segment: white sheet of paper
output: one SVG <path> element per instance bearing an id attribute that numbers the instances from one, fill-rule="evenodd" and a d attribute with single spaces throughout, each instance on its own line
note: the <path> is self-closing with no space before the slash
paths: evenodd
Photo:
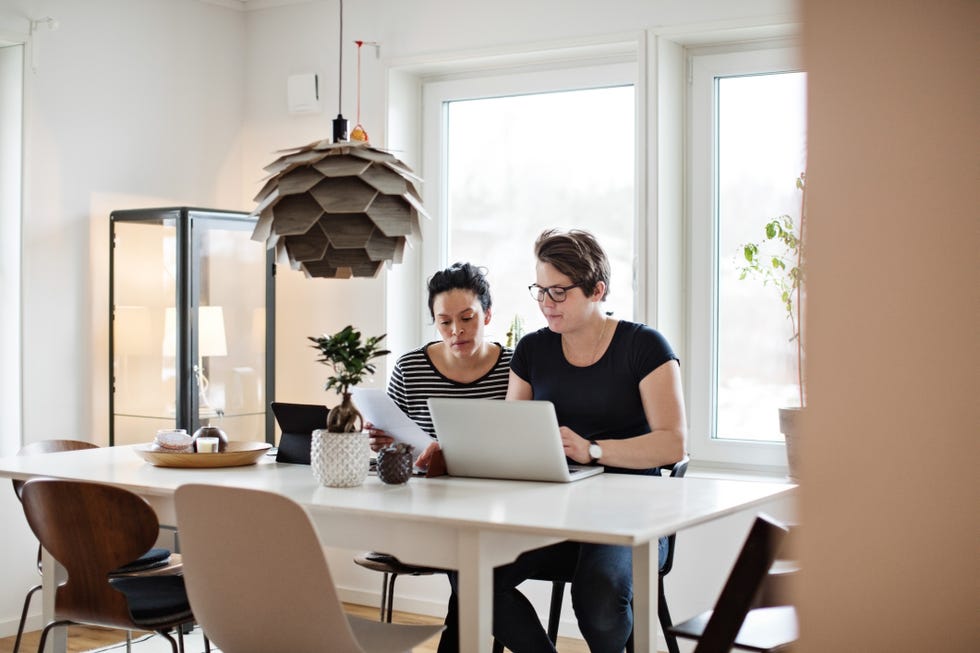
<path id="1" fill-rule="evenodd" d="M 352 398 L 355 405 L 362 415 L 365 421 L 372 423 L 374 427 L 386 431 L 398 442 L 404 442 L 414 447 L 413 456 L 419 456 L 426 448 L 434 440 L 397 406 L 384 389 L 353 387 L 352 392 Z"/>

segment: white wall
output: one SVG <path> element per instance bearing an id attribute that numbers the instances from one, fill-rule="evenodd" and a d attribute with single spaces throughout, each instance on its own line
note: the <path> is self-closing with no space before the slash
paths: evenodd
<path id="1" fill-rule="evenodd" d="M 337 106 L 337 6 L 334 1 L 280 5 L 253 0 L 258 10 L 243 12 L 199 0 L 0 0 L 0 31 L 27 33 L 29 18 L 55 17 L 59 30 L 37 32 L 37 71 L 28 76 L 29 95 L 24 223 L 24 442 L 65 435 L 105 443 L 107 424 L 107 294 L 108 214 L 113 209 L 168 205 L 191 205 L 248 210 L 273 151 L 326 137 Z M 365 48 L 363 60 L 362 120 L 376 145 L 385 146 L 385 64 L 458 52 L 475 52 L 663 28 L 685 30 L 693 23 L 712 28 L 734 27 L 793 15 L 795 3 L 789 0 L 662 0 L 613 0 L 603 3 L 561 0 L 456 0 L 366 0 L 346 3 L 345 38 L 380 42 L 381 59 Z M 321 390 L 325 369 L 317 365 L 305 338 L 353 323 L 370 335 L 385 331 L 385 280 L 306 280 L 300 273 L 281 269 L 277 281 L 277 397 L 296 402 L 331 402 Z M 744 522 L 733 523 L 724 533 L 693 530 L 679 540 L 678 567 L 670 579 L 679 617 L 710 604 L 723 574 L 719 568 L 701 582 L 703 556 L 717 564 L 734 556 L 744 532 Z M 12 494 L 0 502 L 0 519 L 10 527 L 2 540 L 0 634 L 12 632 L 24 590 L 32 583 L 33 547 Z M 288 115 L 285 99 L 286 76 L 304 71 L 320 74 L 323 114 Z M 442 611 L 445 580 L 403 581 L 397 595 L 423 611 Z M 333 555 L 339 581 L 352 596 L 377 595 L 380 578 L 345 564 L 350 552 Z M 354 47 L 345 51 L 343 113 L 354 120 Z"/>
<path id="2" fill-rule="evenodd" d="M 52 16 L 60 22 L 57 30 L 39 29 L 34 47 L 28 47 L 25 182 L 23 229 L 23 433 L 0 433 L 13 451 L 23 442 L 53 437 L 70 437 L 107 443 L 108 214 L 115 209 L 171 205 L 194 205 L 242 209 L 242 150 L 244 81 L 245 21 L 243 14 L 193 0 L 44 0 L 0 0 L 0 32 L 29 33 L 29 19 Z M 25 589 L 37 580 L 32 570 L 35 547 L 12 491 L 0 492 L 0 519 L 3 523 L 0 610 L 0 633 L 13 633 Z"/>

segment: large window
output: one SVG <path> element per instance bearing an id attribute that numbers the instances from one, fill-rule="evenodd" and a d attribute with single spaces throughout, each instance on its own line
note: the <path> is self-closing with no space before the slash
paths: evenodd
<path id="1" fill-rule="evenodd" d="M 799 225 L 801 194 L 795 183 L 806 162 L 805 74 L 795 69 L 791 50 L 772 48 L 758 51 L 695 54 L 691 58 L 692 80 L 690 122 L 691 163 L 690 174 L 691 333 L 692 357 L 696 359 L 691 387 L 692 452 L 699 458 L 770 465 L 784 463 L 777 408 L 799 405 L 797 382 L 797 350 L 793 327 L 776 287 L 750 275 L 742 279 L 743 244 L 764 242 L 764 225 L 783 214 Z"/>
<path id="2" fill-rule="evenodd" d="M 513 316 L 522 316 L 527 330 L 542 326 L 537 308 L 525 292 L 534 275 L 533 241 L 544 227 L 575 227 L 594 230 L 614 261 L 609 308 L 618 318 L 643 321 L 666 333 L 681 356 L 690 429 L 689 449 L 694 459 L 772 468 L 785 467 L 785 450 L 778 428 L 778 410 L 795 396 L 795 345 L 777 293 L 752 279 L 740 280 L 737 259 L 740 243 L 761 238 L 765 222 L 785 213 L 798 218 L 800 197 L 794 181 L 805 168 L 805 78 L 787 41 L 754 41 L 750 51 L 732 46 L 713 48 L 659 44 L 656 60 L 637 65 L 636 50 L 614 62 L 520 70 L 504 75 L 498 69 L 468 72 L 448 68 L 438 79 L 421 74 L 423 201 L 435 219 L 426 224 L 419 273 L 423 279 L 450 262 L 465 259 L 488 268 L 496 309 L 489 336 L 502 342 Z M 437 338 L 426 311 L 419 320 L 421 341 Z M 391 297 L 400 302 L 413 285 L 405 282 Z M 412 102 L 402 102 L 396 115 L 412 112 Z M 651 65 L 656 71 L 656 85 L 646 87 Z"/>
<path id="3" fill-rule="evenodd" d="M 527 331 L 545 326 L 537 305 L 528 295 L 527 286 L 534 281 L 533 241 L 546 228 L 580 228 L 594 232 L 611 258 L 612 288 L 605 309 L 621 319 L 634 319 L 634 261 L 636 257 L 635 122 L 634 65 L 617 64 L 584 69 L 528 73 L 433 83 L 425 88 L 426 123 L 438 136 L 425 162 L 427 203 L 439 207 L 438 236 L 426 253 L 425 275 L 455 261 L 468 261 L 487 268 L 494 299 L 494 318 L 487 332 L 490 338 L 504 343 L 510 323 L 518 316 Z M 436 333 L 429 327 L 423 333 L 434 339 Z M 433 187 L 433 168 L 441 170 Z"/>

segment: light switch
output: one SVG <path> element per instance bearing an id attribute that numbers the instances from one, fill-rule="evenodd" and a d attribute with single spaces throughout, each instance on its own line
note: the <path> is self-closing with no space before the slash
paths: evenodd
<path id="1" fill-rule="evenodd" d="M 289 75 L 287 83 L 288 108 L 290 113 L 320 113 L 322 110 L 319 103 L 318 82 L 318 75 L 313 73 Z"/>

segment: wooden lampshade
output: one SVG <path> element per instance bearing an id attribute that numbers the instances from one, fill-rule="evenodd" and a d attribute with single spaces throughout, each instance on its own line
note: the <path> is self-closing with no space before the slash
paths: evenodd
<path id="1" fill-rule="evenodd" d="M 415 182 L 419 180 L 408 167 L 394 156 L 365 142 L 347 141 L 331 143 L 325 140 L 282 151 L 283 155 L 265 168 L 271 175 L 255 199 L 258 204 L 253 213 L 258 219 L 251 239 L 266 242 L 269 248 L 276 248 L 278 261 L 288 260 L 291 268 L 303 270 L 308 277 L 343 278 L 377 276 L 384 264 L 401 262 L 407 240 L 420 238 L 419 214 L 426 215 Z"/>

